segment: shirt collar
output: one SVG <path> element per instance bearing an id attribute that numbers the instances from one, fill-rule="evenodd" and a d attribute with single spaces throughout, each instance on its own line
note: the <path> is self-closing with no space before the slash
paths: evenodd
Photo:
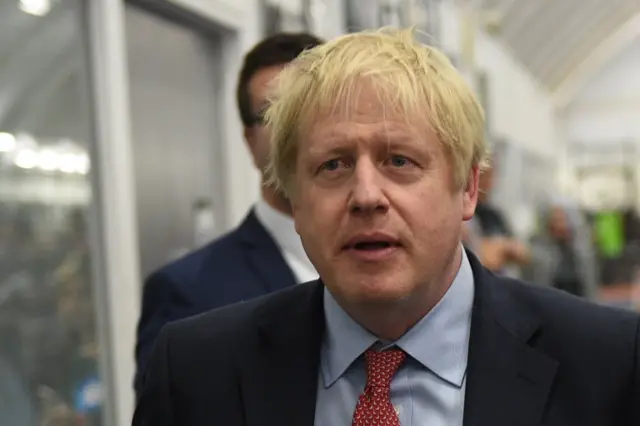
<path id="1" fill-rule="evenodd" d="M 301 262 L 312 267 L 304 249 L 300 238 L 296 231 L 293 218 L 271 207 L 264 199 L 260 199 L 256 204 L 255 211 L 256 216 L 260 222 L 275 241 L 279 248 L 289 253 Z"/>
<path id="2" fill-rule="evenodd" d="M 474 296 L 474 278 L 466 252 L 462 250 L 462 262 L 454 281 L 444 296 L 432 310 L 394 344 L 403 350 L 411 357 L 445 381 L 457 387 L 461 387 L 466 373 L 472 308 Z M 326 327 L 321 356 L 321 368 L 325 387 L 329 387 L 338 380 L 355 360 L 378 340 L 375 336 L 359 325 L 341 308 L 325 287 L 324 296 L 324 304 Z"/>

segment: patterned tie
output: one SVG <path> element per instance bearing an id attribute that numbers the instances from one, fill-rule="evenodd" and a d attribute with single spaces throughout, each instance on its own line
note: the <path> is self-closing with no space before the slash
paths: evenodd
<path id="1" fill-rule="evenodd" d="M 390 400 L 390 386 L 393 377 L 406 358 L 406 353 L 400 350 L 389 350 L 378 352 L 369 349 L 365 354 L 367 369 L 367 380 L 364 392 L 360 397 L 354 413 L 352 426 L 401 426 L 395 410 Z"/>

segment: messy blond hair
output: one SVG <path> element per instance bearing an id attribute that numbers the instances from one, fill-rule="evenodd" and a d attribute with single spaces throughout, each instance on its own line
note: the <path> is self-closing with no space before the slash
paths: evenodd
<path id="1" fill-rule="evenodd" d="M 466 184 L 472 166 L 485 167 L 488 155 L 484 137 L 484 113 L 470 88 L 445 55 L 436 49 L 417 42 L 414 29 L 399 29 L 384 28 L 345 35 L 306 51 L 286 67 L 280 75 L 265 116 L 266 125 L 271 137 L 270 159 L 266 170 L 267 183 L 283 191 L 285 195 L 291 196 L 296 165 L 299 139 L 322 113 L 330 114 L 349 110 L 349 104 L 355 100 L 363 82 L 372 84 L 384 106 L 409 119 L 417 119 L 423 114 L 444 146 L 452 162 L 454 182 L 461 188 Z"/>

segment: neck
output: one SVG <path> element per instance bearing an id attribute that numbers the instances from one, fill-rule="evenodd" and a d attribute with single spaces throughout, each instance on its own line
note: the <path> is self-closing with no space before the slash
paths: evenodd
<path id="1" fill-rule="evenodd" d="M 268 205 L 280 212 L 289 216 L 293 215 L 292 214 L 291 207 L 287 199 L 272 189 L 268 187 L 263 186 L 262 191 L 262 197 Z"/>
<path id="2" fill-rule="evenodd" d="M 424 286 L 414 294 L 399 302 L 379 304 L 368 302 L 363 303 L 362 305 L 345 309 L 358 323 L 380 339 L 388 341 L 396 341 L 407 332 L 433 309 L 444 296 L 452 284 L 459 270 L 462 260 L 462 249 L 459 244 L 457 249 L 453 252 L 445 269 L 430 285 Z"/>

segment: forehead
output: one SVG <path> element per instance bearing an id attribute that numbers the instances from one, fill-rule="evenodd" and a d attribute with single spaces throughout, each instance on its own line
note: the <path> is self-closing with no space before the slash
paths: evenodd
<path id="1" fill-rule="evenodd" d="M 253 75 L 249 81 L 248 90 L 254 107 L 261 106 L 266 100 L 266 98 L 275 80 L 283 69 L 285 65 L 275 65 L 260 69 Z"/>
<path id="2" fill-rule="evenodd" d="M 325 108 L 311 114 L 308 121 L 309 125 L 306 139 L 316 144 L 324 144 L 330 141 L 347 141 L 370 140 L 391 141 L 435 139 L 435 135 L 431 128 L 428 115 L 421 111 L 404 112 L 397 103 L 387 101 L 385 96 L 380 96 L 375 90 L 364 89 L 343 100 L 338 102 L 330 108 Z"/>

